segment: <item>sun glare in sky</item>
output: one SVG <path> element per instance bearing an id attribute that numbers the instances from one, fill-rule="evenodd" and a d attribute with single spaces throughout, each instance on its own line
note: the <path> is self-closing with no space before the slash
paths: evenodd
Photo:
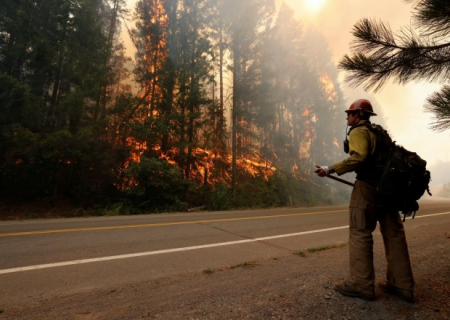
<path id="1" fill-rule="evenodd" d="M 326 0 L 305 0 L 307 8 L 310 10 L 315 12 L 316 11 L 320 10 L 323 6 L 325 4 Z"/>

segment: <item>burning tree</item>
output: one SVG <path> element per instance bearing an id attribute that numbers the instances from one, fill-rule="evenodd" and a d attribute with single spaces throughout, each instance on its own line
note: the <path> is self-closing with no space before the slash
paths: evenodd
<path id="1" fill-rule="evenodd" d="M 302 180 L 308 175 L 313 153 L 327 154 L 331 157 L 335 148 L 336 136 L 320 135 L 319 122 L 334 118 L 341 96 L 334 86 L 326 68 L 317 69 L 310 64 L 302 30 L 291 9 L 283 4 L 274 23 L 275 3 L 270 0 L 234 1 L 206 1 L 144 0 L 137 4 L 138 24 L 133 36 L 138 47 L 136 76 L 142 88 L 142 100 L 134 120 L 147 135 L 134 136 L 135 144 L 143 146 L 142 156 L 159 158 L 172 163 L 182 169 L 184 179 L 197 181 L 201 184 L 229 183 L 234 188 L 245 179 L 259 177 L 266 181 L 278 169 L 288 170 Z M 225 131 L 228 120 L 231 132 Z M 230 92 L 230 99 L 226 99 L 225 92 Z M 322 143 L 329 138 L 333 143 Z M 226 104 L 230 112 L 225 114 Z"/>
<path id="2" fill-rule="evenodd" d="M 1 74 L 0 157 L 1 190 L 9 194 L 44 195 L 56 200 L 59 194 L 83 202 L 125 202 L 143 209 L 160 210 L 176 203 L 176 208 L 186 208 L 188 204 L 207 204 L 217 209 L 229 206 L 267 206 L 288 204 L 291 194 L 295 204 L 307 200 L 311 184 L 305 181 L 315 156 L 333 157 L 336 148 L 335 115 L 341 102 L 335 74 L 329 66 L 330 56 L 325 49 L 323 55 L 310 53 L 316 41 L 308 38 L 288 6 L 277 7 L 274 0 L 140 0 L 136 6 L 136 28 L 130 33 L 137 49 L 135 75 L 140 92 L 135 96 L 119 83 L 127 76 L 125 65 L 128 61 L 118 40 L 119 20 L 124 13 L 122 0 L 70 1 L 41 0 L 30 3 L 8 1 L 0 14 L 0 66 Z M 36 30 L 36 39 L 29 30 Z M 231 186 L 235 197 L 230 197 Z"/>
<path id="3" fill-rule="evenodd" d="M 203 0 L 195 1 L 142 1 L 138 3 L 139 22 L 133 36 L 138 46 L 138 67 L 136 71 L 138 81 L 142 88 L 142 98 L 145 102 L 140 107 L 141 121 L 145 127 L 154 129 L 154 134 L 150 135 L 146 142 L 147 151 L 143 155 L 150 156 L 156 154 L 161 158 L 167 157 L 176 162 L 179 167 L 183 169 L 183 176 L 187 179 L 195 177 L 197 172 L 191 173 L 193 168 L 198 167 L 199 161 L 195 152 L 200 145 L 198 135 L 203 125 L 201 116 L 205 108 L 212 102 L 206 97 L 205 86 L 209 81 L 208 62 L 210 44 L 205 34 L 205 12 L 207 1 Z"/>

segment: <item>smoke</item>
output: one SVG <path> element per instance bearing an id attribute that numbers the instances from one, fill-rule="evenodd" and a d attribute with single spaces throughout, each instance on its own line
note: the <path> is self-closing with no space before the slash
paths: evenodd
<path id="1" fill-rule="evenodd" d="M 433 120 L 433 115 L 424 111 L 423 107 L 428 96 L 439 89 L 443 83 L 413 82 L 403 86 L 398 85 L 390 80 L 377 95 L 372 92 L 365 92 L 361 87 L 349 88 L 344 82 L 342 86 L 348 104 L 355 99 L 365 98 L 373 102 L 377 112 L 385 116 L 372 119 L 376 122 L 381 124 L 385 123 L 394 139 L 399 143 L 423 156 L 430 164 L 440 161 L 450 161 L 450 148 L 448 142 L 449 132 L 437 133 L 432 131 L 429 127 Z M 306 1 L 296 0 L 286 0 L 287 4 L 296 10 L 297 15 L 307 28 L 313 28 L 322 33 L 329 43 L 334 63 L 337 64 L 344 54 L 350 54 L 353 37 L 351 33 L 354 24 L 362 18 L 367 18 L 387 23 L 395 33 L 399 33 L 401 29 L 412 25 L 412 6 L 414 2 L 408 2 L 401 0 L 390 0 L 368 1 L 354 0 L 326 1 L 321 10 L 312 15 L 306 8 Z M 345 74 L 341 71 L 338 77 L 341 81 L 345 78 Z"/>
<path id="2" fill-rule="evenodd" d="M 294 10 L 307 40 L 306 41 L 309 48 L 315 48 L 318 55 L 330 56 L 332 66 L 327 69 L 331 78 L 337 78 L 341 83 L 335 84 L 343 90 L 342 103 L 338 106 L 343 111 L 354 99 L 365 98 L 370 100 L 379 116 L 372 119 L 387 128 L 394 139 L 400 144 L 422 156 L 431 164 L 441 161 L 450 161 L 450 148 L 447 143 L 448 137 L 448 132 L 439 133 L 433 132 L 429 128 L 433 115 L 424 111 L 423 106 L 428 96 L 437 90 L 441 84 L 437 83 L 411 83 L 401 86 L 389 80 L 380 93 L 366 92 L 360 87 L 350 88 L 343 81 L 345 74 L 337 71 L 336 66 L 343 55 L 351 53 L 351 46 L 353 38 L 351 32 L 355 23 L 362 18 L 368 18 L 388 23 L 392 30 L 399 32 L 401 28 L 412 25 L 412 3 L 401 0 L 383 0 L 377 1 L 345 0 L 336 1 L 326 0 L 321 7 L 314 11 L 308 9 L 306 0 L 285 0 L 284 2 Z M 127 0 L 129 7 L 134 8 L 136 0 Z M 345 127 L 345 115 L 342 111 L 341 122 Z M 132 52 L 131 42 L 127 41 L 128 52 Z M 279 9 L 284 1 L 276 0 Z M 338 134 L 338 142 L 342 139 Z M 331 71 L 333 66 L 336 71 Z"/>

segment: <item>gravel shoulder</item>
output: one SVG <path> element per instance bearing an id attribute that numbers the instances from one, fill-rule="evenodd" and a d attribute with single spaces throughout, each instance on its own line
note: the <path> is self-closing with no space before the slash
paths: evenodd
<path id="1" fill-rule="evenodd" d="M 49 299 L 36 300 L 33 304 L 10 306 L 1 306 L 0 320 L 7 319 L 369 319 L 450 319 L 450 222 L 439 225 L 426 225 L 408 230 L 407 235 L 416 283 L 416 304 L 410 304 L 388 295 L 377 289 L 377 300 L 372 302 L 341 296 L 332 289 L 335 283 L 344 279 L 348 273 L 348 246 L 331 246 L 325 250 L 298 255 L 294 254 L 263 261 L 243 261 L 240 265 L 224 267 L 220 269 L 206 269 L 190 273 L 117 287 L 73 295 L 56 295 Z M 379 231 L 375 231 L 375 264 L 378 281 L 384 279 L 386 267 L 382 242 Z"/>

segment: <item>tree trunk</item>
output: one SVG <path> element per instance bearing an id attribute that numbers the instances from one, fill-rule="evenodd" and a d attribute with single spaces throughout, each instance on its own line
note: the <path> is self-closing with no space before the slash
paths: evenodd
<path id="1" fill-rule="evenodd" d="M 176 51 L 175 52 L 176 45 L 175 40 L 177 28 L 177 14 L 178 0 L 176 0 L 172 3 L 167 3 L 166 11 L 168 15 L 168 20 L 167 43 L 168 49 L 167 70 L 167 75 L 165 91 L 165 96 L 163 104 L 163 119 L 166 130 L 163 134 L 162 138 L 161 149 L 166 152 L 169 148 L 169 129 L 171 125 L 170 119 L 174 97 L 175 77 L 175 68 L 176 70 L 175 62 L 177 58 Z"/>
<path id="2" fill-rule="evenodd" d="M 65 45 L 60 45 L 59 57 L 58 58 L 58 63 L 55 77 L 53 87 L 50 103 L 50 106 L 47 115 L 48 119 L 47 120 L 47 125 L 51 128 L 55 126 L 55 121 L 54 117 L 56 116 L 56 111 L 58 99 L 60 95 L 60 90 L 62 79 L 62 73 L 65 55 Z M 61 43 L 65 42 L 67 31 L 68 12 L 67 11 L 63 13 L 66 18 L 62 19 L 64 22 L 62 33 L 62 38 L 60 39 Z"/>
<path id="3" fill-rule="evenodd" d="M 232 123 L 232 186 L 233 194 L 234 196 L 236 191 L 237 175 L 237 126 L 238 108 L 240 96 L 239 95 L 239 81 L 238 77 L 239 69 L 239 50 L 236 45 L 234 45 L 233 56 L 234 54 L 233 65 L 233 90 Z M 235 38 L 233 42 L 236 42 Z"/>
<path id="4" fill-rule="evenodd" d="M 219 97 L 220 101 L 219 106 L 219 136 L 220 150 L 222 157 L 225 153 L 225 130 L 224 107 L 224 94 L 223 71 L 223 57 L 224 53 L 223 46 L 222 22 L 220 22 L 219 29 L 219 61 L 220 66 L 219 71 L 219 81 L 220 85 L 219 90 Z"/>
<path id="5" fill-rule="evenodd" d="M 197 102 L 197 95 L 199 94 L 199 90 L 197 90 L 198 83 L 196 81 L 196 71 L 195 50 L 197 43 L 195 39 L 191 48 L 191 68 L 190 83 L 189 104 L 189 113 L 188 136 L 188 147 L 186 169 L 186 178 L 189 179 L 193 159 L 192 155 L 193 151 L 194 135 L 195 132 L 194 127 L 194 115 L 196 110 Z M 198 36 L 197 26 L 194 22 L 194 29 L 192 33 L 194 39 Z M 193 10 L 193 20 L 196 21 L 197 19 L 197 6 Z"/>
<path id="6" fill-rule="evenodd" d="M 112 12 L 109 29 L 108 38 L 108 51 L 104 63 L 105 68 L 107 68 L 109 62 L 112 54 L 113 43 L 115 31 L 115 27 L 117 22 L 117 18 L 119 7 L 119 0 L 114 0 L 114 6 Z M 109 79 L 105 78 L 101 87 L 99 97 L 97 100 L 97 106 L 96 111 L 94 116 L 94 120 L 98 120 L 98 112 L 100 108 L 100 119 L 106 119 L 107 92 Z"/>

